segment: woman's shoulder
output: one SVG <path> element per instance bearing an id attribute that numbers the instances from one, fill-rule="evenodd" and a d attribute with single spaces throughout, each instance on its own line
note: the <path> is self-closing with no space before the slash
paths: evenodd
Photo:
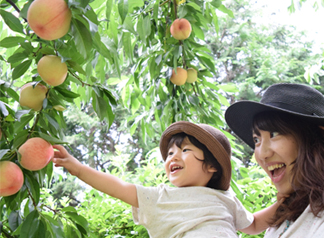
<path id="1" fill-rule="evenodd" d="M 319 213 L 319 216 L 315 217 L 311 211 L 310 206 L 308 206 L 303 213 L 299 216 L 295 222 L 285 222 L 278 228 L 269 228 L 266 233 L 264 237 L 265 238 L 279 237 L 283 238 L 290 237 L 306 237 L 313 238 L 322 237 L 324 233 L 324 212 Z"/>

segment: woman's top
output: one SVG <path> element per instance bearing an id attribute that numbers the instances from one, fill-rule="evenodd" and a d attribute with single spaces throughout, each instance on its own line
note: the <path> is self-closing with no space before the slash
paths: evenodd
<path id="1" fill-rule="evenodd" d="M 232 191 L 227 191 L 217 190 L 205 187 L 186 187 L 176 188 L 170 187 L 161 183 L 158 187 L 145 187 L 138 185 L 136 186 L 138 199 L 139 208 L 133 207 L 133 217 L 135 224 L 143 225 L 148 231 L 150 237 L 157 238 L 173 238 L 188 237 L 197 238 L 202 237 L 207 238 L 211 237 L 224 238 L 229 238 L 238 237 L 236 231 L 248 227 L 253 221 L 253 214 L 247 211 Z"/>
<path id="2" fill-rule="evenodd" d="M 299 216 L 297 220 L 293 222 L 289 222 L 287 221 L 282 224 L 279 228 L 273 228 L 275 227 L 268 228 L 264 237 L 265 238 L 317 238 L 324 237 L 324 212 L 319 213 L 319 217 L 315 217 L 311 211 L 310 206 L 308 206 L 303 213 Z"/>

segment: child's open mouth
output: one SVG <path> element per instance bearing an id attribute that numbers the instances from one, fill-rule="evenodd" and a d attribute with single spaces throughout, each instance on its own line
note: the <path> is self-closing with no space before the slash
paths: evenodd
<path id="1" fill-rule="evenodd" d="M 171 172 L 174 172 L 178 170 L 183 169 L 183 167 L 177 165 L 175 166 L 171 166 Z"/>

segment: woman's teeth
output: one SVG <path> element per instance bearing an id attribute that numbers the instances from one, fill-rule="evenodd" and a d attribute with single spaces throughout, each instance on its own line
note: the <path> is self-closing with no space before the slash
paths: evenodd
<path id="1" fill-rule="evenodd" d="M 276 164 L 274 165 L 268 166 L 268 168 L 266 168 L 270 171 L 274 171 L 273 170 L 281 168 L 286 165 L 284 164 Z"/>

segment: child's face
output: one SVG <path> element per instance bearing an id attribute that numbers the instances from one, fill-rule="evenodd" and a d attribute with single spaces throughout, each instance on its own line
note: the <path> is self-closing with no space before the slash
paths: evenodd
<path id="1" fill-rule="evenodd" d="M 203 151 L 195 146 L 190 142 L 188 138 L 185 138 L 180 148 L 173 144 L 168 151 L 168 155 L 165 161 L 165 170 L 168 178 L 170 182 L 174 185 L 178 187 L 197 186 L 206 186 L 213 174 L 216 170 L 214 168 L 210 168 L 204 169 L 202 160 L 204 159 Z"/>

